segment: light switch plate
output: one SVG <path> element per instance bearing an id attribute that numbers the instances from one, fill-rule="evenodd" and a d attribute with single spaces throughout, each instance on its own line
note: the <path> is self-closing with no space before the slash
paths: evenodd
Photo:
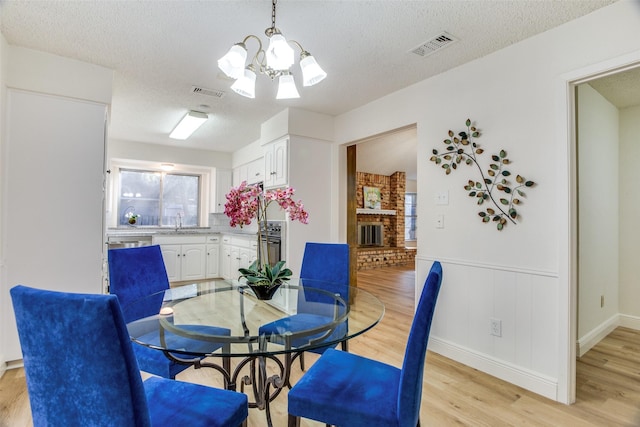
<path id="1" fill-rule="evenodd" d="M 436 192 L 434 197 L 436 206 L 437 205 L 448 205 L 449 201 L 449 197 L 448 190 L 437 192 Z"/>

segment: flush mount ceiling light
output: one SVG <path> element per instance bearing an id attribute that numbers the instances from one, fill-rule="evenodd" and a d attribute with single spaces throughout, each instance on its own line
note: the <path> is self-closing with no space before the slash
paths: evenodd
<path id="1" fill-rule="evenodd" d="M 188 138 L 196 130 L 208 119 L 208 115 L 206 113 L 195 111 L 189 111 L 181 120 L 174 129 L 169 136 L 169 137 L 173 139 L 184 140 Z"/>
<path id="2" fill-rule="evenodd" d="M 278 78 L 279 86 L 276 98 L 281 99 L 300 98 L 290 69 L 294 62 L 294 50 L 289 44 L 295 45 L 300 51 L 300 65 L 302 72 L 304 86 L 312 86 L 323 80 L 327 75 L 318 64 L 310 53 L 304 50 L 298 41 L 287 40 L 276 26 L 276 6 L 277 0 L 272 0 L 272 26 L 265 30 L 265 34 L 269 40 L 269 47 L 265 52 L 261 39 L 252 34 L 245 37 L 243 41 L 232 46 L 225 56 L 218 60 L 218 66 L 227 76 L 237 80 L 231 87 L 236 93 L 249 98 L 255 98 L 255 91 L 256 71 L 273 79 Z M 246 44 L 249 39 L 255 39 L 259 45 L 257 51 L 247 66 L 247 49 Z"/>

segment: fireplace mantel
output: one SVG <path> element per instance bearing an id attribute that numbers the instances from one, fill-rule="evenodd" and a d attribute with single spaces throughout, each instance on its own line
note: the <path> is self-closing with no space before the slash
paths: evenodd
<path id="1" fill-rule="evenodd" d="M 357 214 L 361 214 L 380 215 L 396 215 L 396 210 L 375 209 L 363 208 L 357 208 L 356 211 Z"/>

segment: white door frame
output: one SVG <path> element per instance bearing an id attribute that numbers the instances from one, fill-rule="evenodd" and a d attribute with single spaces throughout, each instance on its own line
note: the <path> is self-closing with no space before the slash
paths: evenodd
<path id="1" fill-rule="evenodd" d="M 559 192 L 559 206 L 563 206 L 566 213 L 560 224 L 560 230 L 565 230 L 566 235 L 560 238 L 560 283 L 565 285 L 564 292 L 560 290 L 559 319 L 559 360 L 563 361 L 559 371 L 557 401 L 570 404 L 575 402 L 576 394 L 577 314 L 577 268 L 578 264 L 577 241 L 578 236 L 577 183 L 577 166 L 575 104 L 575 87 L 582 83 L 640 66 L 640 50 L 632 53 L 588 66 L 560 76 L 557 89 L 558 101 L 558 141 L 565 141 L 560 145 L 558 154 L 562 160 L 559 164 L 566 164 L 565 185 Z"/>

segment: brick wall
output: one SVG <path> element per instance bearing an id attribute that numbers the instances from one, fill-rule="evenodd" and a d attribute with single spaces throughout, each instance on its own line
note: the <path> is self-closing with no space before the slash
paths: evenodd
<path id="1" fill-rule="evenodd" d="M 356 172 L 356 201 L 358 209 L 364 207 L 363 186 L 380 188 L 381 197 L 381 210 L 396 210 L 396 215 L 362 214 L 357 214 L 357 222 L 379 222 L 383 224 L 384 230 L 384 242 L 382 247 L 358 247 L 358 270 L 363 269 L 376 268 L 393 265 L 402 265 L 415 262 L 415 249 L 405 249 L 404 228 L 404 218 L 405 212 L 404 203 L 406 187 L 406 172 L 396 172 L 389 176 L 360 172 Z"/>

